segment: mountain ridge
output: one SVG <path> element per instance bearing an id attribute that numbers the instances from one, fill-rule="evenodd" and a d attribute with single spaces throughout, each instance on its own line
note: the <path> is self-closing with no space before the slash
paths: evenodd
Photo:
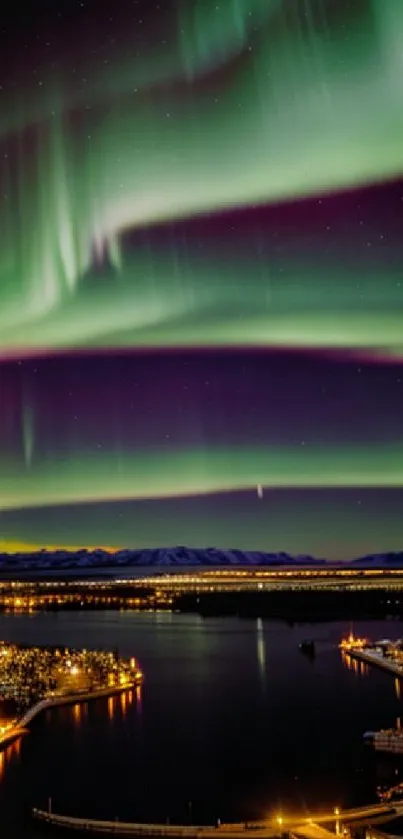
<path id="1" fill-rule="evenodd" d="M 182 568 L 189 567 L 296 566 L 320 567 L 341 564 L 354 567 L 393 568 L 403 567 L 403 551 L 370 554 L 340 563 L 335 562 L 305 554 L 293 555 L 286 552 L 245 551 L 238 549 L 221 549 L 212 547 L 202 548 L 190 548 L 183 545 L 163 548 L 123 549 L 113 552 L 102 549 L 89 549 L 83 548 L 75 551 L 42 549 L 34 552 L 0 553 L 0 571 L 21 570 L 51 570 L 75 568 L 158 567 Z"/>

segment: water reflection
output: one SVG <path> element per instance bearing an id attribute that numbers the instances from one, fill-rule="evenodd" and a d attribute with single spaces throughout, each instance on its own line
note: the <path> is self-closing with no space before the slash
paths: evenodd
<path id="1" fill-rule="evenodd" d="M 120 695 L 120 702 L 122 714 L 123 718 L 124 717 L 126 716 L 127 704 L 127 696 L 126 692 L 122 692 Z"/>
<path id="2" fill-rule="evenodd" d="M 75 726 L 77 726 L 81 723 L 82 715 L 82 707 L 80 703 L 77 703 L 73 705 L 73 717 Z"/>
<path id="3" fill-rule="evenodd" d="M 142 687 L 139 683 L 139 685 L 137 685 L 135 690 L 136 694 L 137 711 L 140 716 L 142 713 Z"/>
<path id="4" fill-rule="evenodd" d="M 259 674 L 263 683 L 267 682 L 266 681 L 266 643 L 263 628 L 263 622 L 261 618 L 258 618 L 256 626 L 257 638 L 257 655 L 259 670 Z"/>
<path id="5" fill-rule="evenodd" d="M 108 719 L 111 721 L 113 719 L 115 710 L 115 697 L 111 695 L 108 699 L 107 703 L 108 711 Z"/>
<path id="6" fill-rule="evenodd" d="M 350 656 L 343 650 L 341 653 L 341 656 L 343 664 L 348 670 L 352 670 L 351 660 Z"/>
<path id="7" fill-rule="evenodd" d="M 400 699 L 401 697 L 401 686 L 399 678 L 395 678 L 394 683 L 395 693 L 397 698 Z"/>
<path id="8" fill-rule="evenodd" d="M 124 719 L 130 706 L 134 701 L 134 697 L 136 700 L 137 710 L 141 712 L 142 696 L 141 685 L 137 685 L 135 690 L 122 691 L 121 693 L 112 695 L 107 698 L 107 716 L 109 721 L 112 721 L 119 712 Z M 80 725 L 88 715 L 88 703 L 75 703 L 72 707 L 73 720 L 75 726 Z"/>
<path id="9" fill-rule="evenodd" d="M 183 818 L 186 804 L 200 788 L 206 803 L 206 822 L 218 815 L 237 821 L 276 808 L 281 800 L 288 807 L 317 809 L 325 802 L 342 806 L 374 800 L 376 784 L 385 784 L 386 761 L 361 748 L 364 728 L 378 729 L 397 718 L 401 705 L 394 692 L 401 686 L 371 667 L 368 680 L 352 674 L 350 659 L 345 655 L 341 664 L 337 641 L 348 627 L 330 624 L 322 631 L 327 640 L 326 654 L 320 655 L 316 667 L 305 667 L 298 649 L 302 629 L 262 620 L 249 623 L 228 619 L 205 621 L 205 645 L 199 644 L 200 622 L 175 615 L 168 635 L 151 617 L 125 615 L 114 618 L 109 640 L 130 655 L 134 648 L 143 662 L 147 681 L 121 695 L 83 704 L 80 728 L 75 728 L 75 708 L 60 715 L 54 710 L 43 716 L 21 747 L 22 760 L 0 758 L 0 808 L 12 839 L 28 839 L 32 831 L 14 824 L 22 800 L 38 807 L 52 793 L 55 809 L 107 817 L 117 815 L 141 820 L 164 819 L 167 813 Z M 104 622 L 97 613 L 60 616 L 61 630 L 71 645 L 83 646 L 83 639 L 93 625 L 92 640 L 101 644 L 105 634 Z M 35 629 L 44 643 L 55 631 L 55 621 L 45 616 Z M 258 768 L 246 791 L 239 779 L 249 760 Z M 253 721 L 233 749 L 234 727 L 241 718 Z M 283 761 L 285 732 L 296 756 L 295 764 Z M 366 636 L 383 637 L 390 629 L 383 626 L 363 627 Z M 332 740 L 338 747 L 322 750 L 331 720 Z M 284 724 L 284 709 L 293 721 L 291 733 Z M 133 778 L 137 786 L 136 801 L 127 778 Z M 316 626 L 303 631 L 315 638 L 320 630 Z M 180 696 L 181 713 L 172 725 Z M 103 766 L 114 766 L 113 773 L 104 773 Z M 296 773 L 302 781 L 304 789 L 294 782 Z M 82 805 L 71 803 L 85 795 Z"/>
<path id="10" fill-rule="evenodd" d="M 346 652 L 342 651 L 341 655 L 343 664 L 347 667 L 348 670 L 351 670 L 355 673 L 360 676 L 368 676 L 370 672 L 370 666 L 365 662 L 357 659 L 351 656 Z"/>
<path id="11" fill-rule="evenodd" d="M 0 751 L 0 783 L 6 774 L 7 767 L 13 759 L 17 759 L 20 757 L 21 749 L 21 738 L 14 740 L 6 749 Z"/>

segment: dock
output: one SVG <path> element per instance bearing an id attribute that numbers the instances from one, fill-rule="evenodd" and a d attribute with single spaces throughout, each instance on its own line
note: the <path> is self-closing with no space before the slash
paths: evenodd
<path id="1" fill-rule="evenodd" d="M 365 649 L 351 647 L 350 649 L 344 649 L 345 654 L 356 660 L 361 661 L 379 668 L 394 675 L 396 677 L 403 679 L 403 667 L 384 656 L 382 652 L 378 652 L 377 649 L 371 648 L 363 648 Z"/>

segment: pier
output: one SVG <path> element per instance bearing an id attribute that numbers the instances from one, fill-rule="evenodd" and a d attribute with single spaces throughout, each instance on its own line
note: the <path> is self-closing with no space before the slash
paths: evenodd
<path id="1" fill-rule="evenodd" d="M 331 830 L 325 829 L 322 825 L 328 823 L 336 824 L 358 822 L 369 824 L 371 820 L 382 817 L 384 821 L 391 820 L 403 815 L 403 802 L 395 802 L 391 804 L 376 804 L 342 811 L 337 808 L 331 811 L 313 814 L 310 818 L 298 816 L 279 816 L 264 820 L 222 824 L 215 826 L 154 824 L 121 822 L 117 820 L 107 821 L 73 817 L 42 810 L 35 808 L 32 812 L 33 818 L 54 826 L 84 832 L 102 833 L 147 839 L 160 836 L 169 839 L 220 839 L 250 839 L 251 832 L 258 839 L 272 839 L 287 834 L 293 839 L 333 839 L 337 835 Z"/>
<path id="2" fill-rule="evenodd" d="M 385 658 L 382 653 L 376 651 L 371 649 L 368 650 L 352 649 L 344 652 L 350 657 L 372 665 L 391 673 L 398 677 L 403 678 L 403 667 Z"/>
<path id="3" fill-rule="evenodd" d="M 372 645 L 368 643 L 363 639 L 355 638 L 352 634 L 348 638 L 340 643 L 340 648 L 342 652 L 352 658 L 377 667 L 392 674 L 396 677 L 403 679 L 403 653 L 399 647 L 399 660 L 394 659 L 389 656 L 385 655 L 385 648 L 396 656 L 396 648 L 391 642 L 378 642 Z"/>

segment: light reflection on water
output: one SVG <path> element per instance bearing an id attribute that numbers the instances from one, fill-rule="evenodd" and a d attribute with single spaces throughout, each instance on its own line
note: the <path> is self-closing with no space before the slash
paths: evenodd
<path id="1" fill-rule="evenodd" d="M 44 806 L 50 794 L 58 811 L 91 817 L 165 821 L 188 820 L 188 801 L 192 801 L 193 817 L 205 821 L 259 816 L 280 806 L 310 809 L 326 804 L 344 806 L 373 799 L 377 784 L 386 782 L 396 766 L 363 748 L 363 731 L 393 725 L 402 708 L 394 678 L 366 666 L 355 668 L 346 655 L 341 658 L 337 645 L 347 628 L 343 623 L 295 627 L 263 620 L 211 619 L 203 621 L 195 616 L 161 615 L 87 614 L 80 615 L 39 616 L 28 620 L 32 643 L 63 643 L 73 646 L 100 647 L 105 638 L 124 655 L 138 657 L 145 675 L 145 684 L 120 695 L 50 711 L 34 722 L 30 734 L 0 756 L 0 805 L 11 837 L 32 839 L 32 828 L 15 827 L 16 814 L 26 806 Z M 23 642 L 27 618 L 0 618 L 0 636 Z M 299 653 L 299 642 L 307 637 L 315 637 L 316 655 L 312 661 Z M 391 633 L 378 623 L 374 629 L 367 625 L 363 634 L 376 637 Z"/>
<path id="2" fill-rule="evenodd" d="M 15 740 L 7 746 L 4 750 L 0 751 L 0 782 L 4 779 L 7 769 L 11 763 L 19 759 L 21 754 L 21 749 L 22 737 Z"/>
<path id="3" fill-rule="evenodd" d="M 258 618 L 256 625 L 257 651 L 257 656 L 260 674 L 263 684 L 266 680 L 266 645 L 263 622 L 261 618 Z"/>
<path id="4" fill-rule="evenodd" d="M 127 703 L 127 699 L 126 692 L 125 694 L 124 692 L 120 694 L 120 701 L 121 709 L 123 717 L 127 716 L 126 715 Z"/>
<path id="5" fill-rule="evenodd" d="M 75 703 L 72 707 L 73 716 L 75 725 L 79 725 L 81 721 L 82 715 L 82 707 L 80 703 Z"/>

